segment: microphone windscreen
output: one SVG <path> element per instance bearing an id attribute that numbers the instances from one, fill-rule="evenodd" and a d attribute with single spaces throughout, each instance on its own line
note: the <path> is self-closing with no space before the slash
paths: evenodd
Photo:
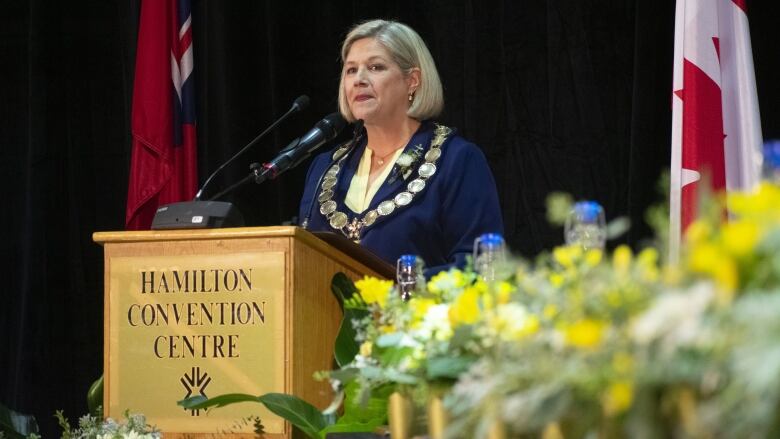
<path id="1" fill-rule="evenodd" d="M 302 95 L 295 99 L 295 100 L 292 106 L 295 111 L 300 111 L 304 109 L 308 106 L 310 102 L 310 98 L 306 95 Z"/>
<path id="2" fill-rule="evenodd" d="M 317 124 L 327 135 L 329 139 L 331 139 L 338 135 L 339 132 L 344 129 L 346 125 L 346 121 L 343 117 L 339 112 L 335 112 L 328 115 L 324 118 Z"/>

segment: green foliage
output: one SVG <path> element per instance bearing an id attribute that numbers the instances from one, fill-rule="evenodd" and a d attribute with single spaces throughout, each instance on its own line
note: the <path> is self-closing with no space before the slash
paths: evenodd
<path id="1" fill-rule="evenodd" d="M 353 381 L 348 383 L 344 391 L 346 395 L 344 403 L 344 413 L 336 423 L 326 428 L 319 433 L 323 439 L 328 433 L 370 432 L 387 423 L 387 403 L 389 396 L 395 388 L 389 385 L 383 386 L 372 391 L 370 395 L 362 395 L 359 382 Z"/>
<path id="2" fill-rule="evenodd" d="M 454 381 L 471 367 L 478 359 L 472 356 L 463 356 L 461 357 L 439 357 L 429 359 L 427 365 L 427 379 L 433 381 L 445 379 Z"/>
<path id="3" fill-rule="evenodd" d="M 606 236 L 608 240 L 616 239 L 626 233 L 630 230 L 631 223 L 630 219 L 626 217 L 619 217 L 614 219 L 607 224 L 606 232 Z"/>
<path id="4" fill-rule="evenodd" d="M 61 439 L 72 439 L 72 429 L 69 420 L 65 416 L 63 410 L 57 410 L 55 413 L 55 417 L 58 422 L 58 424 L 62 431 L 61 435 Z"/>
<path id="5" fill-rule="evenodd" d="M 332 419 L 322 413 L 315 407 L 301 399 L 291 395 L 276 393 L 270 393 L 258 397 L 259 401 L 265 405 L 271 412 L 287 420 L 306 434 L 313 438 L 319 437 L 319 432 L 332 423 Z"/>
<path id="6" fill-rule="evenodd" d="M 87 401 L 89 412 L 92 416 L 97 416 L 102 406 L 103 402 L 103 398 L 104 378 L 102 374 L 90 387 L 87 393 Z"/>
<path id="7" fill-rule="evenodd" d="M 189 410 L 198 409 L 218 408 L 241 402 L 260 402 L 258 396 L 238 393 L 233 393 L 216 396 L 212 398 L 208 398 L 201 396 L 195 396 L 177 402 L 177 404 Z"/>
<path id="8" fill-rule="evenodd" d="M 285 394 L 273 393 L 258 396 L 235 393 L 222 395 L 208 399 L 198 396 L 179 401 L 178 404 L 187 409 L 202 409 L 217 408 L 241 402 L 254 402 L 263 404 L 270 411 L 288 421 L 297 428 L 311 438 L 319 438 L 319 432 L 332 423 L 329 418 L 312 405 L 297 397 Z"/>
<path id="9" fill-rule="evenodd" d="M 339 272 L 334 275 L 332 282 L 331 290 L 338 300 L 344 314 L 340 326 L 335 342 L 334 351 L 335 360 L 340 368 L 350 363 L 355 357 L 359 351 L 359 346 L 356 340 L 356 332 L 352 323 L 353 321 L 365 318 L 369 313 L 357 292 L 357 290 L 352 282 L 344 274 Z"/>
<path id="10" fill-rule="evenodd" d="M 102 409 L 98 408 L 95 415 L 89 414 L 81 417 L 78 421 L 78 427 L 73 429 L 62 411 L 57 411 L 55 415 L 62 431 L 61 438 L 66 439 L 93 439 L 97 438 L 108 439 L 122 439 L 126 438 L 149 439 L 157 439 L 161 438 L 161 433 L 153 427 L 147 424 L 145 416 L 141 414 L 131 414 L 128 410 L 124 414 L 126 422 L 120 422 L 111 418 L 103 419 Z"/>
<path id="11" fill-rule="evenodd" d="M 18 438 L 23 438 L 37 435 L 38 431 L 38 426 L 34 417 L 30 415 L 25 415 L 14 411 L 0 403 L 0 432 L 13 439 Z"/>

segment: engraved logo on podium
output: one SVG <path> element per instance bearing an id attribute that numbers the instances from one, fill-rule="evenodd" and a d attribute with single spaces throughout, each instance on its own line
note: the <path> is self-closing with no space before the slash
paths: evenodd
<path id="1" fill-rule="evenodd" d="M 205 390 L 211 381 L 211 378 L 206 371 L 201 374 L 200 367 L 192 367 L 191 373 L 186 373 L 179 379 L 187 392 L 183 399 L 189 398 L 194 395 L 199 395 L 207 398 Z M 191 409 L 191 416 L 199 416 L 200 410 L 198 409 Z"/>

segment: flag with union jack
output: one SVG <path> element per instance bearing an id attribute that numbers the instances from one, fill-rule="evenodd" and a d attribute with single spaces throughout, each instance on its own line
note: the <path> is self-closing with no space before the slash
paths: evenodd
<path id="1" fill-rule="evenodd" d="M 673 262 L 677 259 L 682 234 L 697 214 L 697 192 L 704 174 L 714 191 L 729 190 L 749 190 L 757 184 L 761 176 L 762 156 L 762 138 L 748 21 L 746 0 L 676 0 L 673 94 L 672 148 L 670 186 L 670 257 Z"/>
<path id="2" fill-rule="evenodd" d="M 142 4 L 138 36 L 132 108 L 132 152 L 126 214 L 126 228 L 130 230 L 149 229 L 158 205 L 192 199 L 195 193 L 197 184 L 197 157 L 194 94 L 193 54 L 190 0 L 144 0 Z"/>

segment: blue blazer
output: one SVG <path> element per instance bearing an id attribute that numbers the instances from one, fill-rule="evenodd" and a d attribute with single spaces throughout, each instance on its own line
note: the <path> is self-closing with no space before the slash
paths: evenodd
<path id="1" fill-rule="evenodd" d="M 414 254 L 423 258 L 427 266 L 426 277 L 453 266 L 463 267 L 466 255 L 472 254 L 474 240 L 483 233 L 503 233 L 503 225 L 495 182 L 484 155 L 478 147 L 459 136 L 453 131 L 441 147 L 441 156 L 436 163 L 436 173 L 429 178 L 423 191 L 417 194 L 409 205 L 397 208 L 388 216 L 380 216 L 373 225 L 364 229 L 359 243 L 393 265 L 402 254 Z M 309 169 L 304 192 L 300 205 L 299 219 L 308 218 L 308 230 L 342 233 L 330 227 L 326 217 L 320 213 L 316 198 L 319 193 L 317 182 L 331 164 L 333 151 L 317 155 Z M 333 199 L 337 204 L 337 210 L 346 213 L 350 220 L 364 216 L 351 211 L 343 202 L 366 146 L 366 135 L 346 158 L 335 187 Z M 414 165 L 410 176 L 404 181 L 397 164 L 375 195 L 367 210 L 374 209 L 383 201 L 391 199 L 406 188 L 408 182 L 417 177 L 417 167 L 425 160 L 421 157 Z M 429 149 L 435 125 L 431 122 L 423 122 L 404 149 L 408 152 L 420 143 L 423 147 L 422 156 Z"/>

